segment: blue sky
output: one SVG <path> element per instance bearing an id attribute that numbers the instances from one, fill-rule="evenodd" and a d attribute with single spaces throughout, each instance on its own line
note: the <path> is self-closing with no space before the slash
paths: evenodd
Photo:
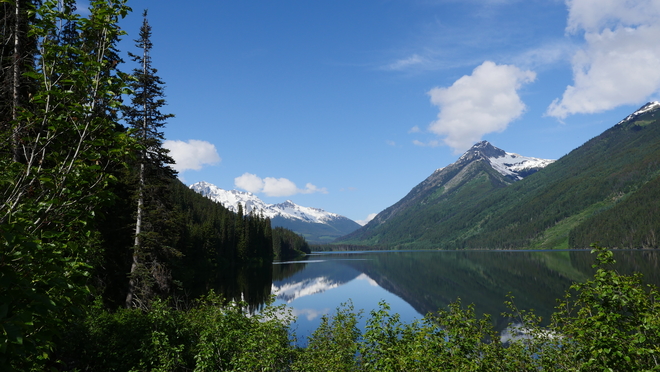
<path id="1" fill-rule="evenodd" d="M 660 79 L 660 0 L 545 0 L 458 0 L 206 1 L 136 0 L 128 2 L 134 11 L 121 25 L 130 34 L 121 45 L 122 52 L 135 51 L 132 40 L 137 37 L 143 9 L 148 9 L 153 32 L 153 62 L 166 86 L 167 111 L 176 115 L 164 130 L 186 185 L 203 180 L 224 188 L 252 191 L 269 204 L 289 199 L 300 205 L 320 208 L 361 221 L 395 203 L 436 169 L 454 162 L 471 144 L 483 139 L 506 151 L 534 157 L 557 159 L 605 130 L 648 101 L 659 99 Z"/>

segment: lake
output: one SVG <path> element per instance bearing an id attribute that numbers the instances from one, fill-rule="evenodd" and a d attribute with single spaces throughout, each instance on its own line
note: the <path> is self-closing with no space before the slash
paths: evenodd
<path id="1" fill-rule="evenodd" d="M 492 315 L 497 330 L 504 331 L 510 321 L 500 315 L 507 309 L 504 303 L 509 293 L 514 297 L 514 301 L 519 309 L 533 309 L 545 319 L 549 319 L 558 298 L 562 298 L 566 290 L 574 282 L 583 282 L 591 278 L 594 272 L 595 255 L 588 250 L 524 251 L 471 250 L 467 251 L 386 251 L 314 253 L 297 262 L 274 262 L 271 275 L 256 274 L 252 269 L 241 275 L 240 295 L 249 301 L 253 308 L 258 308 L 269 294 L 275 295 L 275 304 L 287 304 L 298 318 L 292 327 L 301 345 L 305 344 L 306 337 L 319 326 L 322 314 L 330 315 L 343 303 L 351 301 L 355 309 L 365 311 L 360 327 L 364 325 L 370 311 L 378 308 L 379 301 L 385 301 L 390 305 L 391 311 L 400 314 L 402 321 L 409 322 L 446 306 L 460 298 L 464 305 L 474 302 L 477 315 L 487 313 Z M 622 274 L 641 272 L 646 283 L 660 285 L 660 251 L 648 250 L 615 250 L 616 268 Z M 256 291 L 248 282 L 257 277 Z"/>

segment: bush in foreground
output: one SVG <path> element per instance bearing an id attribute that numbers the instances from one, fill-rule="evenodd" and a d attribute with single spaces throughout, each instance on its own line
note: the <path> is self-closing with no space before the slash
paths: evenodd
<path id="1" fill-rule="evenodd" d="M 398 314 L 391 314 L 386 303 L 370 313 L 364 334 L 356 327 L 362 313 L 355 311 L 350 303 L 342 306 L 331 316 L 324 316 L 318 329 L 309 338 L 305 348 L 293 347 L 287 331 L 292 317 L 283 307 L 267 306 L 260 314 L 248 315 L 240 304 L 223 304 L 217 296 L 211 294 L 190 310 L 175 310 L 160 303 L 148 312 L 125 310 L 109 313 L 98 309 L 72 332 L 71 342 L 62 348 L 60 370 L 125 371 L 478 371 L 643 371 L 660 370 L 660 310 L 657 303 L 658 291 L 655 287 L 642 285 L 641 275 L 624 276 L 611 269 L 612 252 L 596 246 L 598 269 L 592 280 L 571 286 L 547 326 L 540 326 L 541 319 L 532 312 L 517 309 L 512 299 L 507 300 L 512 321 L 510 329 L 517 337 L 505 340 L 494 330 L 489 316 L 477 317 L 472 305 L 464 307 L 459 300 L 446 308 L 409 324 L 401 323 Z"/>
<path id="2" fill-rule="evenodd" d="M 154 303 L 152 309 L 146 312 L 138 309 L 121 309 L 112 313 L 97 308 L 91 312 L 85 321 L 72 329 L 60 356 L 59 370 L 100 371 L 278 371 L 287 369 L 293 350 L 290 345 L 288 330 L 292 317 L 284 307 L 266 306 L 260 313 L 251 315 L 246 311 L 247 303 L 225 303 L 218 295 L 210 294 L 201 300 L 191 309 L 177 310 L 159 301 Z"/>

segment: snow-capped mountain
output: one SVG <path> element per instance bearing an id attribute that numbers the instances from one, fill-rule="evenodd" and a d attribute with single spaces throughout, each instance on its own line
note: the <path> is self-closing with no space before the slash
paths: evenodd
<path id="1" fill-rule="evenodd" d="M 280 226 L 288 228 L 304 236 L 310 242 L 328 242 L 353 231 L 360 227 L 357 223 L 341 215 L 325 211 L 321 209 L 301 206 L 290 200 L 276 204 L 270 204 L 266 203 L 252 193 L 235 190 L 224 190 L 210 183 L 202 181 L 191 185 L 191 189 L 204 196 L 221 204 L 236 213 L 240 202 L 244 214 L 255 213 L 270 218 L 273 226 Z"/>
<path id="2" fill-rule="evenodd" d="M 475 160 L 480 157 L 488 161 L 493 168 L 504 176 L 519 180 L 530 174 L 535 172 L 554 162 L 554 160 L 528 157 L 513 153 L 510 153 L 493 146 L 488 141 L 481 141 L 471 148 L 458 159 L 457 163 L 464 162 L 470 162 Z"/>
<path id="3" fill-rule="evenodd" d="M 190 189 L 210 199 L 220 203 L 226 208 L 234 212 L 237 212 L 239 203 L 243 206 L 243 210 L 245 214 L 255 211 L 264 211 L 269 209 L 270 205 L 266 204 L 252 193 L 235 190 L 224 190 L 210 183 L 202 181 L 203 182 L 198 182 L 190 186 Z M 264 213 L 265 216 L 272 217 L 271 215 Z"/>
<path id="4" fill-rule="evenodd" d="M 624 116 L 623 120 L 551 164 L 547 161 L 515 157 L 484 142 L 478 143 L 457 161 L 434 173 L 411 190 L 405 197 L 380 213 L 362 228 L 337 241 L 346 244 L 401 248 L 467 249 L 471 248 L 510 249 L 535 247 L 543 249 L 562 248 L 585 248 L 597 240 L 605 246 L 624 248 L 658 248 L 657 231 L 652 226 L 660 226 L 660 215 L 657 210 L 660 181 L 658 177 L 660 153 L 660 102 L 650 102 Z M 536 174 L 524 176 L 527 171 L 548 164 Z"/>
<path id="5" fill-rule="evenodd" d="M 436 170 L 425 180 L 412 189 L 403 199 L 381 212 L 364 227 L 340 239 L 340 241 L 360 244 L 367 239 L 382 242 L 387 240 L 382 238 L 396 235 L 396 239 L 417 238 L 438 228 L 433 222 L 455 213 L 454 206 L 471 203 L 475 199 L 518 181 L 551 164 L 554 160 L 534 158 L 507 152 L 492 145 L 486 141 L 481 141 L 470 148 L 454 163 Z M 421 220 L 430 225 L 409 222 Z M 451 205 L 449 213 L 441 209 Z M 437 213 L 436 208 L 443 211 Z"/>
<path id="6" fill-rule="evenodd" d="M 290 219 L 296 219 L 313 223 L 327 223 L 333 219 L 346 218 L 337 214 L 328 212 L 321 209 L 301 206 L 296 204 L 290 200 L 277 204 L 267 204 L 255 195 L 249 192 L 245 192 L 236 190 L 224 190 L 212 184 L 201 181 L 190 186 L 191 189 L 221 204 L 232 211 L 237 212 L 239 202 L 242 206 L 244 214 L 248 214 L 253 212 L 256 214 L 263 214 L 264 217 L 273 218 L 278 216 Z"/>
<path id="7" fill-rule="evenodd" d="M 618 123 L 616 124 L 618 125 L 636 118 L 650 111 L 660 108 L 660 102 L 656 101 L 651 101 L 653 102 L 649 102 L 622 120 Z"/>

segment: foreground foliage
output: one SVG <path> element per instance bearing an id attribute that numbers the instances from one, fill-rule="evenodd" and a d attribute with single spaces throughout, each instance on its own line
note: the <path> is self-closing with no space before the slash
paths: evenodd
<path id="1" fill-rule="evenodd" d="M 226 303 L 213 293 L 199 300 L 192 309 L 178 310 L 161 301 L 156 301 L 149 312 L 133 309 L 119 309 L 113 313 L 102 310 L 101 306 L 96 307 L 85 320 L 73 328 L 59 356 L 59 370 L 116 371 L 222 371 L 227 370 L 262 371 L 273 371 L 286 369 L 292 350 L 289 345 L 287 327 L 292 317 L 281 307 L 267 306 L 259 314 L 247 315 L 244 303 Z"/>
<path id="2" fill-rule="evenodd" d="M 640 275 L 620 275 L 609 267 L 613 262 L 611 251 L 596 247 L 599 264 L 593 279 L 570 287 L 547 326 L 541 326 L 541 318 L 532 312 L 517 309 L 513 299 L 507 300 L 512 321 L 506 332 L 500 333 L 494 329 L 489 316 L 477 316 L 473 305 L 463 306 L 459 300 L 449 306 L 412 323 L 401 323 L 398 314 L 392 314 L 386 302 L 369 314 L 364 333 L 357 328 L 363 313 L 354 311 L 351 303 L 343 305 L 331 316 L 323 316 L 320 327 L 308 338 L 306 347 L 293 347 L 287 329 L 292 317 L 283 307 L 268 306 L 258 314 L 250 315 L 243 309 L 245 304 L 223 303 L 216 295 L 209 295 L 188 310 L 176 310 L 159 301 L 150 312 L 121 309 L 111 314 L 98 307 L 85 320 L 72 329 L 68 344 L 61 346 L 59 368 L 65 370 L 126 371 L 220 371 L 495 371 L 643 371 L 660 370 L 660 309 L 657 301 L 657 288 L 643 286 Z"/>
<path id="3" fill-rule="evenodd" d="M 96 252 L 97 231 L 92 227 L 96 210 L 113 199 L 106 186 L 114 180 L 107 170 L 120 163 L 124 153 L 132 144 L 119 130 L 115 118 L 125 86 L 123 76 L 115 67 L 119 60 L 115 46 L 122 32 L 116 23 L 129 12 L 123 0 L 92 1 L 88 16 L 84 18 L 72 12 L 73 1 L 45 1 L 38 7 L 28 1 L 10 2 L 2 0 L 2 16 L 8 16 L 8 5 L 15 6 L 14 21 L 22 30 L 15 30 L 14 46 L 26 63 L 13 66 L 12 90 L 16 93 L 10 110 L 0 110 L 0 207 L 0 370 L 44 369 L 66 324 L 80 315 L 89 292 L 87 280 Z M 12 62 L 2 58 L 0 67 L 5 71 Z M 26 43 L 33 46 L 27 49 L 20 46 Z"/>

